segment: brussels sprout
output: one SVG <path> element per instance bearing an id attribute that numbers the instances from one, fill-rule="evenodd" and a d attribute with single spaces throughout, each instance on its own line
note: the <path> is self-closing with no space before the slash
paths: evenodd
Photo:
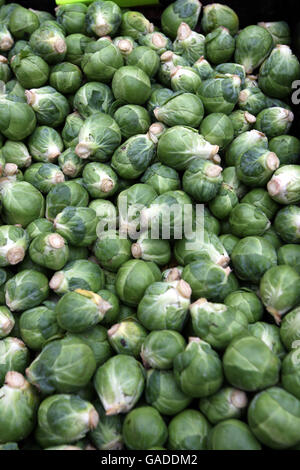
<path id="1" fill-rule="evenodd" d="M 208 437 L 208 448 L 211 450 L 248 450 L 261 450 L 261 446 L 259 442 L 251 431 L 248 425 L 243 422 L 236 419 L 228 419 L 217 424 L 211 431 Z"/>
<path id="2" fill-rule="evenodd" d="M 57 321 L 62 328 L 72 333 L 80 333 L 97 324 L 103 319 L 105 314 L 112 306 L 100 296 L 92 292 L 81 289 L 77 289 L 73 292 L 69 292 L 62 297 L 58 303 L 55 310 L 57 315 Z M 82 313 L 84 310 L 84 316 Z"/>
<path id="3" fill-rule="evenodd" d="M 146 290 L 138 306 L 138 318 L 144 327 L 151 331 L 168 329 L 170 330 L 181 331 L 187 316 L 188 310 L 190 303 L 191 290 L 189 285 L 181 279 L 180 281 L 166 282 L 156 282 L 150 285 Z"/>
<path id="4" fill-rule="evenodd" d="M 0 55 L 0 77 L 1 81 L 6 83 L 7 82 L 10 80 L 12 74 L 8 63 L 8 59 L 4 56 Z"/>
<path id="5" fill-rule="evenodd" d="M 215 76 L 215 72 L 214 70 L 207 60 L 202 56 L 193 64 L 193 67 L 197 72 L 201 79 L 201 81 L 205 81 L 209 79 L 211 79 Z"/>
<path id="6" fill-rule="evenodd" d="M 55 293 L 62 295 L 68 292 L 75 291 L 76 289 L 89 290 L 87 291 L 97 292 L 104 287 L 104 274 L 100 267 L 96 264 L 85 259 L 80 259 L 69 262 L 64 268 L 64 269 L 55 273 L 50 282 L 50 288 L 54 290 Z"/>
<path id="7" fill-rule="evenodd" d="M 30 137 L 28 141 L 29 150 L 34 160 L 44 162 L 52 162 L 59 156 L 63 149 L 63 142 L 58 132 L 50 127 L 45 126 L 41 126 L 36 128 L 32 135 Z"/>
<path id="8" fill-rule="evenodd" d="M 52 21 L 46 21 L 37 29 L 34 32 L 30 37 L 29 44 L 35 54 L 42 56 L 45 61 L 49 64 L 55 64 L 63 61 L 65 57 L 67 50 L 67 45 L 65 40 L 65 36 L 61 27 L 56 22 Z"/>
<path id="9" fill-rule="evenodd" d="M 188 396 L 197 398 L 209 396 L 216 392 L 221 387 L 223 380 L 222 364 L 216 352 L 212 349 L 208 343 L 197 338 L 190 338 L 189 343 L 184 352 L 177 355 L 174 361 L 174 370 L 175 378 L 181 389 Z"/>
<path id="10" fill-rule="evenodd" d="M 41 88 L 28 90 L 25 92 L 27 99 L 28 105 L 30 105 L 35 112 L 37 117 L 38 123 L 42 125 L 48 125 L 52 127 L 57 127 L 62 124 L 69 113 L 69 105 L 67 100 L 65 96 L 58 92 L 53 88 L 49 86 L 46 86 Z"/>
<path id="11" fill-rule="evenodd" d="M 185 281 L 189 283 L 192 289 L 192 296 L 196 299 L 204 297 L 212 301 L 223 301 L 225 297 L 238 288 L 238 282 L 234 275 L 231 272 L 230 268 L 223 268 L 217 265 L 210 260 L 206 259 L 201 259 L 203 260 L 195 261 L 185 267 L 182 276 Z"/>
<path id="12" fill-rule="evenodd" d="M 250 281 L 257 284 L 265 272 L 272 267 L 277 265 L 277 254 L 275 248 L 266 240 L 260 237 L 250 236 L 245 238 L 244 238 L 238 242 L 234 249 L 231 257 L 235 274 L 241 279 L 245 281 Z"/>
<path id="13" fill-rule="evenodd" d="M 0 228 L 0 266 L 3 267 L 11 265 L 15 265 L 19 263 L 24 259 L 25 253 L 29 245 L 29 238 L 27 232 L 21 228 L 16 226 L 10 225 L 2 225 Z"/>
<path id="14" fill-rule="evenodd" d="M 25 89 L 23 88 L 17 80 L 13 79 L 6 83 L 6 88 L 7 98 L 13 102 L 26 103 Z M 26 136 L 28 135 L 27 133 Z"/>
<path id="15" fill-rule="evenodd" d="M 112 292 L 107 289 L 102 289 L 97 292 L 97 294 L 110 305 L 109 309 L 106 312 L 104 319 L 102 320 L 102 324 L 106 326 L 110 326 L 114 325 L 119 318 L 120 308 L 119 300 L 117 296 Z"/>
<path id="16" fill-rule="evenodd" d="M 98 0 L 89 6 L 85 19 L 88 33 L 93 33 L 100 37 L 105 36 L 110 34 L 113 35 L 116 33 L 121 23 L 122 18 L 121 11 L 118 5 L 111 1 L 109 3 L 99 0 Z"/>
<path id="17" fill-rule="evenodd" d="M 112 79 L 118 69 L 122 67 L 124 63 L 122 55 L 118 47 L 113 44 L 109 42 L 101 41 L 101 46 L 97 51 L 93 52 L 86 52 L 83 57 L 81 62 L 81 66 L 82 70 L 89 80 L 90 81 L 94 80 L 97 81 L 101 80 L 101 82 L 105 83 L 109 83 Z M 100 44 L 97 40 L 97 44 Z"/>
<path id="18" fill-rule="evenodd" d="M 240 156 L 236 162 L 236 169 L 239 180 L 248 186 L 254 187 L 255 186 L 264 186 L 270 179 L 273 173 L 279 166 L 280 162 L 276 154 L 261 147 L 254 147 Z"/>
<path id="19" fill-rule="evenodd" d="M 75 395 L 58 394 L 47 398 L 41 403 L 38 412 L 38 423 L 35 436 L 37 441 L 43 448 L 53 446 L 70 444 L 84 437 L 88 432 L 93 430 L 97 427 L 99 420 L 98 414 L 92 404 Z"/>
<path id="20" fill-rule="evenodd" d="M 264 133 L 268 138 L 272 138 L 284 134 L 288 133 L 294 119 L 294 116 L 292 112 L 288 110 L 281 107 L 274 107 L 272 108 L 266 109 L 259 113 L 255 125 L 255 129 Z"/>
<path id="21" fill-rule="evenodd" d="M 219 237 L 219 238 L 221 242 L 229 256 L 231 256 L 232 253 L 234 248 L 238 242 L 239 240 L 240 239 L 231 234 L 224 234 Z"/>
<path id="22" fill-rule="evenodd" d="M 36 117 L 35 113 L 28 104 L 24 102 L 11 100 L 12 97 L 8 95 L 0 95 L 1 114 L 0 119 L 0 132 L 8 139 L 15 141 L 23 140 L 33 132 L 36 126 Z M 24 122 L 26 122 L 26 126 L 24 126 Z"/>
<path id="23" fill-rule="evenodd" d="M 57 322 L 56 313 L 44 305 L 40 306 L 23 312 L 20 318 L 20 333 L 27 346 L 34 351 L 39 351 L 45 347 L 48 342 L 62 337 L 63 333 Z"/>
<path id="24" fill-rule="evenodd" d="M 278 251 L 278 264 L 281 265 L 288 265 L 294 268 L 298 273 L 300 276 L 300 247 L 299 245 L 291 244 L 288 244 L 281 246 Z"/>
<path id="25" fill-rule="evenodd" d="M 286 98 L 292 93 L 292 85 L 294 81 L 300 78 L 300 65 L 296 56 L 292 54 L 291 49 L 286 45 L 277 45 L 273 50 L 267 60 L 263 64 L 260 70 L 259 79 L 259 86 L 268 96 L 278 98 Z"/>
<path id="26" fill-rule="evenodd" d="M 186 170 L 190 162 L 196 159 L 209 159 L 213 160 L 218 152 L 219 148 L 217 145 L 213 145 L 208 142 L 195 130 L 182 126 L 174 126 L 166 131 L 159 140 L 157 152 L 160 162 L 177 170 Z"/>
<path id="27" fill-rule="evenodd" d="M 205 44 L 206 56 L 211 63 L 215 64 L 219 64 L 230 61 L 235 49 L 235 39 L 231 36 L 230 32 L 226 27 L 220 26 L 207 35 L 205 40 Z"/>
<path id="28" fill-rule="evenodd" d="M 96 242 L 94 248 L 94 252 L 101 265 L 102 266 L 110 271 L 116 272 L 123 264 L 131 258 L 131 242 L 125 238 L 117 232 L 112 230 L 108 230 L 98 234 L 99 237 Z"/>
<path id="29" fill-rule="evenodd" d="M 171 369 L 175 358 L 179 353 L 183 352 L 186 346 L 185 340 L 181 334 L 176 331 L 170 330 L 162 330 L 160 331 L 153 331 L 147 336 L 142 345 L 141 352 L 141 357 L 144 365 L 147 369 L 149 368 L 162 370 Z"/>
<path id="30" fill-rule="evenodd" d="M 99 233 L 99 230 L 107 230 L 116 227 L 117 219 L 117 210 L 115 206 L 111 201 L 107 201 L 103 199 L 94 199 L 88 206 L 93 209 L 96 213 L 98 222 L 97 233 Z"/>
<path id="31" fill-rule="evenodd" d="M 271 197 L 278 203 L 286 205 L 291 204 L 295 204 L 300 202 L 299 191 L 299 177 L 300 179 L 299 166 L 297 165 L 283 165 L 276 171 L 271 179 L 268 184 L 268 190 Z"/>
<path id="32" fill-rule="evenodd" d="M 257 87 L 253 87 L 244 89 L 240 92 L 238 102 L 238 106 L 242 111 L 250 113 L 255 116 L 256 116 L 267 107 L 267 98 L 261 90 Z M 256 117 L 254 121 L 256 123 Z"/>
<path id="33" fill-rule="evenodd" d="M 91 197 L 96 198 L 107 198 L 112 196 L 116 192 L 118 187 L 117 185 L 118 183 L 117 176 L 110 166 L 100 163 L 94 162 L 86 165 L 83 171 L 83 182 Z"/>
<path id="34" fill-rule="evenodd" d="M 200 132 L 207 141 L 211 143 L 219 146 L 220 150 L 224 150 L 234 139 L 234 131 L 233 126 L 228 116 L 224 114 L 220 113 L 212 113 L 207 116 L 202 122 L 200 128 Z"/>
<path id="35" fill-rule="evenodd" d="M 61 153 L 59 157 L 58 158 L 58 163 L 64 175 L 69 177 L 70 178 L 75 178 L 81 174 L 85 164 L 84 160 L 77 156 L 76 152 L 71 148 L 69 148 L 62 153 Z"/>
<path id="36" fill-rule="evenodd" d="M 226 152 L 226 164 L 229 166 L 235 166 L 239 159 L 247 152 L 255 147 L 259 147 L 268 150 L 268 140 L 266 136 L 260 132 L 256 130 L 252 130 L 244 133 L 240 135 L 231 143 Z"/>
<path id="37" fill-rule="evenodd" d="M 216 235 L 205 230 L 199 234 L 195 233 L 190 237 L 176 241 L 174 249 L 174 254 L 177 261 L 184 266 L 194 261 L 197 261 L 201 259 L 209 260 L 218 265 L 225 267 L 228 265 L 230 260 L 224 247 Z"/>
<path id="38" fill-rule="evenodd" d="M 172 39 L 175 39 L 179 27 L 183 21 L 192 29 L 195 29 L 198 21 L 201 10 L 202 4 L 197 0 L 177 0 L 167 7 L 163 12 L 161 18 L 161 25 L 164 33 Z"/>
<path id="39" fill-rule="evenodd" d="M 127 320 L 120 323 L 113 325 L 108 331 L 108 336 L 110 344 L 117 354 L 124 354 L 132 356 L 138 358 L 141 350 L 141 347 L 147 335 L 145 328 L 141 325 L 135 321 Z"/>
<path id="40" fill-rule="evenodd" d="M 131 53 L 138 45 L 130 36 L 118 36 L 113 39 L 113 43 L 117 46 L 121 53 L 124 59 L 126 60 Z M 134 65 L 136 64 L 132 64 L 130 65 Z"/>
<path id="41" fill-rule="evenodd" d="M 168 427 L 169 435 L 168 447 L 173 450 L 207 450 L 207 438 L 210 426 L 204 416 L 198 411 L 190 409 L 187 409 L 178 414 L 177 416 L 172 419 Z"/>
<path id="42" fill-rule="evenodd" d="M 155 118 L 154 114 L 153 112 L 155 108 L 162 106 L 168 101 L 168 99 L 174 96 L 174 92 L 171 90 L 167 88 L 158 88 L 153 91 L 147 104 L 147 108 L 150 115 L 154 120 Z"/>
<path id="43" fill-rule="evenodd" d="M 66 181 L 68 182 L 61 183 L 52 188 L 48 194 L 46 200 L 46 216 L 50 221 L 54 221 L 55 217 L 61 212 L 68 206 L 83 207 L 87 207 L 89 199 L 88 192 L 79 184 L 75 181 Z"/>
<path id="44" fill-rule="evenodd" d="M 98 400 L 93 404 L 99 416 L 99 420 L 98 424 L 94 430 L 90 431 L 89 436 L 91 440 L 98 450 L 122 450 L 123 446 L 122 423 L 120 418 L 118 415 L 110 416 L 106 416 L 105 411 Z"/>
<path id="45" fill-rule="evenodd" d="M 163 266 L 169 263 L 171 259 L 171 248 L 168 240 L 155 239 L 151 239 L 147 233 L 140 236 L 135 243 L 131 246 L 131 250 L 132 256 L 136 259 L 142 259 L 145 261 L 152 261 L 159 265 L 159 266 Z"/>
<path id="46" fill-rule="evenodd" d="M 17 165 L 21 169 L 26 168 L 31 165 L 32 160 L 26 145 L 22 142 L 16 142 L 7 140 L 4 145 L 1 149 L 1 152 L 4 158 L 6 163 L 11 163 Z"/>
<path id="47" fill-rule="evenodd" d="M 145 35 L 141 35 L 138 39 L 139 45 L 147 47 L 154 51 L 159 55 L 163 54 L 163 53 L 172 48 L 172 43 L 170 39 L 166 36 L 163 34 L 159 32 L 152 32 Z"/>
<path id="48" fill-rule="evenodd" d="M 144 370 L 140 363 L 136 361 L 133 357 L 119 354 L 111 358 L 103 365 L 99 367 L 95 375 L 94 381 L 94 385 L 101 402 L 108 416 L 114 415 L 122 413 L 126 413 L 132 409 L 139 399 L 144 389 Z"/>
<path id="49" fill-rule="evenodd" d="M 24 227 L 36 219 L 44 215 L 44 200 L 40 192 L 35 187 L 28 183 L 22 181 L 10 182 L 9 180 L 4 182 L 1 186 L 2 206 L 3 204 L 2 213 L 3 220 L 8 224 L 19 224 Z M 17 201 L 22 201 L 21 206 Z"/>
<path id="50" fill-rule="evenodd" d="M 117 148 L 113 155 L 111 165 L 121 178 L 125 178 L 130 180 L 135 179 L 141 175 L 147 168 L 154 158 L 156 146 L 152 140 L 150 134 L 138 134 L 131 137 L 122 144 L 121 146 Z"/>
<path id="51" fill-rule="evenodd" d="M 130 306 L 137 306 L 143 297 L 145 291 L 150 284 L 160 281 L 161 277 L 161 272 L 155 263 L 138 260 L 130 260 L 122 264 L 117 274 L 116 281 L 116 288 L 117 294 L 121 301 Z"/>
<path id="52" fill-rule="evenodd" d="M 167 51 L 160 56 L 161 65 L 158 72 L 158 77 L 161 83 L 169 88 L 171 85 L 171 78 L 172 74 L 177 70 L 177 66 L 188 66 L 189 62 L 185 58 L 180 55 L 176 54 L 171 51 Z M 195 80 L 198 84 L 197 78 L 190 74 Z"/>
<path id="53" fill-rule="evenodd" d="M 65 265 L 68 260 L 69 251 L 68 246 L 66 242 L 63 237 L 58 234 L 52 233 L 47 233 L 36 236 L 31 243 L 29 250 L 30 258 L 37 264 L 53 270 L 57 270 L 61 269 Z"/>
<path id="54" fill-rule="evenodd" d="M 245 289 L 241 289 L 234 292 L 228 295 L 224 300 L 225 305 L 236 309 L 242 313 L 246 316 L 249 323 L 254 323 L 258 321 L 262 318 L 263 314 L 263 307 L 262 303 L 255 293 L 249 290 Z"/>
<path id="55" fill-rule="evenodd" d="M 248 421 L 251 429 L 255 436 L 265 445 L 272 449 L 286 449 L 296 445 L 299 440 L 300 412 L 300 401 L 288 392 L 278 387 L 273 387 L 256 395 L 250 404 L 248 411 Z"/>
<path id="56" fill-rule="evenodd" d="M 24 8 L 18 4 L 18 7 L 13 10 L 10 16 L 9 24 L 9 28 L 12 34 L 15 38 L 22 39 L 26 37 L 30 37 L 33 32 L 39 28 L 40 24 L 39 20 L 36 14 L 32 10 Z"/>
<path id="57" fill-rule="evenodd" d="M 0 339 L 4 338 L 10 334 L 13 329 L 15 324 L 15 320 L 14 317 L 8 308 L 4 306 L 0 306 Z"/>
<path id="58" fill-rule="evenodd" d="M 75 93 L 80 87 L 82 79 L 82 75 L 81 71 L 78 66 L 68 62 L 64 62 L 54 66 L 51 70 L 49 80 L 49 84 L 58 91 L 65 94 L 70 93 Z"/>
<path id="59" fill-rule="evenodd" d="M 246 195 L 248 192 L 249 188 L 246 187 L 238 178 L 237 171 L 236 167 L 232 166 L 231 167 L 229 166 L 224 169 L 222 173 L 223 178 L 223 182 L 232 188 L 236 194 L 239 199 Z"/>
<path id="60" fill-rule="evenodd" d="M 262 210 L 253 205 L 245 203 L 240 203 L 233 208 L 230 215 L 230 225 L 232 232 L 235 236 L 240 237 L 262 236 L 270 226 L 270 221 Z"/>
<path id="61" fill-rule="evenodd" d="M 295 137 L 287 135 L 278 136 L 271 139 L 269 143 L 269 147 L 270 151 L 275 152 L 278 157 L 280 161 L 281 165 L 286 165 L 295 164 L 299 161 L 300 151 L 300 141 Z"/>
<path id="62" fill-rule="evenodd" d="M 203 413 L 212 424 L 216 424 L 222 421 L 241 418 L 243 413 L 246 409 L 248 404 L 248 399 L 246 393 L 240 390 L 231 387 L 227 387 L 222 389 L 210 397 L 200 399 L 199 406 L 200 411 Z"/>
<path id="63" fill-rule="evenodd" d="M 277 21 L 275 22 L 262 22 L 258 23 L 258 25 L 264 28 L 272 35 L 273 39 L 274 45 L 290 45 L 291 41 L 291 35 L 289 25 L 284 21 Z"/>
<path id="64" fill-rule="evenodd" d="M 1 362 L 0 369 L 0 386 L 3 386 L 7 372 L 12 371 L 18 372 L 23 374 L 25 370 L 29 363 L 29 350 L 22 341 L 17 338 L 8 337 L 1 340 L 0 341 Z"/>
<path id="65" fill-rule="evenodd" d="M 247 74 L 251 74 L 269 55 L 273 47 L 273 39 L 270 33 L 265 29 L 260 26 L 253 25 L 245 28 L 238 34 L 236 42 L 235 61 L 240 64 L 244 65 Z"/>
<path id="66" fill-rule="evenodd" d="M 256 337 L 245 334 L 240 337 L 236 337 L 227 348 L 223 357 L 224 373 L 229 383 L 233 386 L 246 391 L 257 391 L 276 384 L 279 379 L 279 372 L 281 363 L 279 359 L 262 340 Z"/>
<path id="67" fill-rule="evenodd" d="M 233 111 L 236 104 L 237 104 L 241 88 L 241 80 L 239 76 L 235 75 L 224 75 L 224 76 L 208 79 L 201 84 L 197 92 L 203 103 L 207 114 L 214 113 L 212 112 L 223 113 L 229 115 Z"/>
<path id="68" fill-rule="evenodd" d="M 65 56 L 65 60 L 78 66 L 80 66 L 83 57 L 86 49 L 87 45 L 93 42 L 95 42 L 94 38 L 91 38 L 79 33 L 69 35 L 65 38 L 65 42 L 67 47 L 67 51 Z"/>
<path id="69" fill-rule="evenodd" d="M 143 70 L 147 75 L 151 78 L 155 76 L 159 68 L 160 60 L 159 62 L 159 57 L 156 51 L 145 45 L 146 46 L 142 46 L 136 47 L 128 54 L 127 59 L 127 64 L 130 66 L 136 66 Z"/>
<path id="70" fill-rule="evenodd" d="M 178 125 L 194 127 L 198 127 L 204 116 L 204 110 L 201 99 L 191 93 L 184 93 L 172 97 L 162 106 L 154 109 L 154 114 L 157 120 L 160 121 L 169 126 L 176 126 Z"/>
<path id="71" fill-rule="evenodd" d="M 240 334 L 247 331 L 248 321 L 247 317 L 240 311 L 233 307 L 228 307 L 222 304 L 214 304 L 210 303 L 205 299 L 200 299 L 190 306 L 190 311 L 192 319 L 193 329 L 197 336 L 201 338 L 216 349 L 224 349 L 229 345 L 230 341 Z"/>
<path id="72" fill-rule="evenodd" d="M 168 268 L 162 272 L 162 280 L 165 282 L 171 282 L 181 280 L 182 273 L 184 268 L 181 266 L 177 266 L 179 267 Z"/>
<path id="73" fill-rule="evenodd" d="M 10 371 L 6 374 L 5 383 L 0 390 L 0 394 L 1 398 L 0 403 L 1 422 L 0 423 L 0 442 L 17 442 L 23 440 L 28 437 L 35 427 L 36 416 L 39 400 L 33 388 L 19 372 L 14 371 Z"/>
<path id="74" fill-rule="evenodd" d="M 191 67 L 186 67 L 180 65 L 176 67 L 171 71 L 171 86 L 174 91 L 180 91 L 188 93 L 196 93 L 199 88 L 201 84 L 201 80 L 197 72 Z"/>
<path id="75" fill-rule="evenodd" d="M 261 340 L 269 347 L 271 351 L 279 357 L 279 359 L 283 359 L 286 354 L 284 347 L 281 342 L 280 335 L 280 330 L 277 326 L 273 325 L 263 322 L 256 322 L 256 323 L 249 325 L 248 329 L 250 333 Z"/>
<path id="76" fill-rule="evenodd" d="M 74 100 L 74 106 L 83 117 L 86 118 L 96 113 L 101 112 L 107 113 L 114 100 L 113 95 L 109 87 L 103 83 L 93 82 L 88 82 L 77 91 Z M 70 134 L 78 137 L 79 131 L 83 122 L 81 116 L 75 115 L 68 116 L 70 119 L 70 123 L 66 122 L 66 129 L 67 124 L 70 126 Z M 74 130 L 71 134 L 72 127 Z M 70 116 L 74 116 L 72 120 Z M 79 120 L 80 117 L 81 123 Z"/>
<path id="77" fill-rule="evenodd" d="M 96 234 L 97 220 L 95 210 L 85 207 L 77 207 L 67 206 L 62 212 L 57 215 L 54 221 L 54 229 L 71 244 L 77 246 L 88 246 L 95 241 L 97 236 Z"/>
<path id="78" fill-rule="evenodd" d="M 75 152 L 81 158 L 85 159 L 91 157 L 97 161 L 107 161 L 110 157 L 121 141 L 121 134 L 118 126 L 114 119 L 108 115 L 99 112 L 90 116 L 90 117 L 86 119 L 79 133 L 79 142 L 76 147 Z"/>
<path id="79" fill-rule="evenodd" d="M 300 315 L 300 310 L 298 306 L 297 308 L 293 310 L 284 317 L 281 324 L 280 330 L 280 334 L 281 340 L 285 347 L 290 351 L 295 349 L 295 344 L 298 348 L 298 342 L 300 338 L 300 331 L 299 327 Z"/>
<path id="80" fill-rule="evenodd" d="M 85 19 L 87 11 L 87 6 L 81 3 L 78 4 L 71 4 L 61 5 L 55 10 L 57 21 L 64 29 L 66 32 L 66 34 L 81 33 L 86 33 Z"/>
<path id="81" fill-rule="evenodd" d="M 228 6 L 216 3 L 206 5 L 203 10 L 203 15 L 201 23 L 201 26 L 205 33 L 207 34 L 221 26 L 228 28 L 232 36 L 235 36 L 239 29 L 239 19 L 235 12 Z"/>
<path id="82" fill-rule="evenodd" d="M 236 110 L 229 115 L 229 120 L 230 118 L 234 131 L 234 138 L 235 138 L 244 133 L 251 130 L 256 121 L 256 117 L 247 111 L 240 110 Z"/>
<path id="83" fill-rule="evenodd" d="M 147 372 L 147 377 L 145 395 L 147 403 L 157 409 L 161 413 L 165 415 L 174 415 L 182 411 L 189 405 L 192 399 L 184 394 L 177 385 L 174 375 L 172 371 L 161 371 L 153 369 Z"/>
<path id="84" fill-rule="evenodd" d="M 5 293 L 6 303 L 11 311 L 22 311 L 37 306 L 48 297 L 48 281 L 45 275 L 33 270 L 25 270 L 21 271 L 8 281 L 5 286 Z"/>
<path id="85" fill-rule="evenodd" d="M 75 112 L 71 114 L 66 118 L 65 125 L 62 131 L 61 136 L 63 140 L 64 144 L 66 148 L 73 148 L 77 145 L 79 141 L 78 140 L 79 133 L 84 121 L 82 117 L 76 112 Z"/>
<path id="86" fill-rule="evenodd" d="M 2 22 L 0 24 L 0 51 L 5 53 L 6 52 L 10 50 L 13 46 L 14 44 L 14 40 L 6 24 Z"/>
<path id="87" fill-rule="evenodd" d="M 135 11 L 126 11 L 122 17 L 122 21 L 120 29 L 122 35 L 126 35 L 131 36 L 135 41 L 142 35 L 150 33 L 154 31 L 154 25 L 148 21 L 142 13 Z"/>
<path id="88" fill-rule="evenodd" d="M 267 271 L 262 278 L 260 284 L 260 293 L 262 301 L 268 311 L 274 318 L 277 324 L 281 324 L 281 317 L 290 310 L 297 306 L 299 303 L 299 295 L 300 277 L 295 269 L 286 265 L 282 265 L 271 268 Z M 284 284 L 284 290 L 282 287 Z"/>
<path id="89" fill-rule="evenodd" d="M 32 52 L 25 50 L 21 50 L 18 54 L 13 56 L 11 60 L 11 66 L 14 73 L 16 77 L 20 83 L 24 88 L 36 88 L 44 86 L 48 82 L 49 74 L 50 70 L 48 64 L 43 59 L 43 58 L 33 54 Z"/>
<path id="90" fill-rule="evenodd" d="M 191 233 L 193 221 L 193 212 L 190 197 L 182 191 L 169 191 L 157 197 L 150 206 L 142 209 L 141 214 L 141 224 L 142 230 L 151 230 L 151 238 L 174 239 L 180 239 L 183 235 L 184 224 L 187 228 L 188 233 Z"/>
<path id="91" fill-rule="evenodd" d="M 178 173 L 173 169 L 160 163 L 155 163 L 149 167 L 144 174 L 141 179 L 142 182 L 151 185 L 159 195 L 163 194 L 169 191 L 174 191 L 180 189 L 180 179 Z"/>
<path id="92" fill-rule="evenodd" d="M 270 220 L 274 217 L 279 207 L 277 203 L 271 198 L 266 190 L 261 188 L 255 188 L 245 195 L 241 201 L 241 202 L 253 205 L 262 210 Z"/>
<path id="93" fill-rule="evenodd" d="M 115 74 L 112 81 L 112 88 L 115 98 L 123 100 L 128 103 L 141 105 L 145 103 L 150 96 L 151 92 L 150 84 L 150 80 L 147 74 L 141 69 L 135 66 L 126 66 L 118 69 Z"/>
<path id="94" fill-rule="evenodd" d="M 42 351 L 30 365 L 25 372 L 30 383 L 34 385 L 45 395 L 49 395 L 56 392 L 61 393 L 73 393 L 78 391 L 87 385 L 95 371 L 96 367 L 96 362 L 91 348 L 78 338 L 67 338 L 52 341 L 44 347 Z"/>
<path id="95" fill-rule="evenodd" d="M 96 361 L 97 367 L 105 363 L 112 355 L 112 349 L 109 344 L 107 334 L 107 330 L 103 326 L 97 325 L 89 329 L 88 329 L 81 333 L 72 334 L 68 333 L 66 337 L 70 340 L 79 340 L 89 346 L 93 353 Z"/>
<path id="96" fill-rule="evenodd" d="M 205 55 L 205 38 L 203 35 L 191 30 L 190 26 L 186 23 L 182 22 L 179 27 L 177 31 L 177 35 L 176 39 L 173 44 L 173 48 L 175 53 L 180 55 L 186 59 L 190 64 L 194 64 L 198 60 Z"/>
<path id="97" fill-rule="evenodd" d="M 274 222 L 274 228 L 279 236 L 283 240 L 287 243 L 300 243 L 299 222 L 299 218 L 300 210 L 298 206 L 293 205 L 289 205 L 278 212 Z"/>
<path id="98" fill-rule="evenodd" d="M 226 183 L 222 183 L 218 193 L 209 203 L 209 207 L 214 216 L 221 220 L 225 219 L 229 217 L 234 207 L 236 207 L 238 203 L 238 197 L 234 189 Z"/>
<path id="99" fill-rule="evenodd" d="M 119 108 L 114 114 L 114 118 L 120 129 L 122 136 L 127 139 L 132 136 L 138 134 L 142 134 L 147 132 L 149 128 L 151 123 L 149 114 L 143 107 L 136 105 L 126 105 Z"/>

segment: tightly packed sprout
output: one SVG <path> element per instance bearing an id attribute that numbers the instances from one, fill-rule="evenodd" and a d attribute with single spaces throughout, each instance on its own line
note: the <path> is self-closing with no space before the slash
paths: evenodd
<path id="1" fill-rule="evenodd" d="M 227 450 L 300 449 L 300 139 L 290 134 L 294 118 L 291 100 L 295 81 L 300 79 L 300 63 L 293 53 L 289 25 L 283 21 L 263 22 L 240 29 L 239 18 L 229 6 L 216 3 L 203 7 L 198 0 L 176 0 L 161 13 L 161 25 L 152 23 L 140 11 L 122 10 L 112 1 L 64 4 L 51 13 L 29 9 L 0 0 L 0 450 L 88 450 Z"/>

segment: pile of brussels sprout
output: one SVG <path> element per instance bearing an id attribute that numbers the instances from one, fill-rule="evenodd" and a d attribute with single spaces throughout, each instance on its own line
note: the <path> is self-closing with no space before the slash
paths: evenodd
<path id="1" fill-rule="evenodd" d="M 288 134 L 294 118 L 290 105 L 294 82 L 300 78 L 300 63 L 290 49 L 290 31 L 286 22 L 260 23 L 240 30 L 237 14 L 226 5 L 211 4 L 202 9 L 199 0 L 178 0 L 166 8 L 161 17 L 161 31 L 139 12 L 122 9 L 111 1 L 98 0 L 89 5 L 80 3 L 60 6 L 51 14 L 0 0 L 0 179 L 1 208 L 0 255 L 0 450 L 34 449 L 107 450 L 122 449 L 219 450 L 300 449 L 300 139 Z M 176 230 L 185 207 L 191 207 L 191 233 L 178 239 Z M 159 234 L 156 238 L 141 230 L 137 237 L 135 228 L 147 221 L 149 230 L 158 222 Z M 169 237 L 162 236 L 166 215 L 173 207 Z M 128 211 L 135 214 L 135 222 L 121 215 L 124 200 Z"/>

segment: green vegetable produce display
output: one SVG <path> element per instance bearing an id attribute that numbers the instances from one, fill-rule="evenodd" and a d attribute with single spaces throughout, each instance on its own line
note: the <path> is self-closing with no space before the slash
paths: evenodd
<path id="1" fill-rule="evenodd" d="M 232 8 L 233 2 L 201 4 L 199 0 L 176 0 L 137 11 L 113 0 L 58 0 L 56 10 L 46 1 L 42 11 L 30 8 L 34 3 L 0 1 L 0 450 L 192 451 L 209 450 L 292 450 L 300 448 L 300 142 L 297 132 L 299 116 L 295 101 L 300 73 L 296 31 L 286 22 L 288 5 L 280 18 L 276 8 L 266 18 L 247 1 L 244 7 L 258 14 L 260 23 L 253 24 Z"/>

